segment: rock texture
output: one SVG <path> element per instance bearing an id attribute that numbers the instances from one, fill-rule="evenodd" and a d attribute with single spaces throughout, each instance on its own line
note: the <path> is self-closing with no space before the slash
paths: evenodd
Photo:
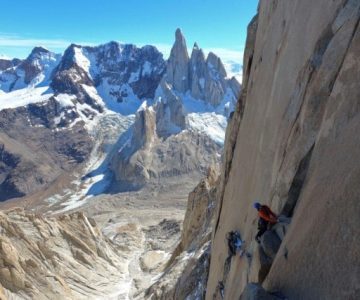
<path id="1" fill-rule="evenodd" d="M 211 244 L 210 246 L 211 230 L 213 219 L 218 180 L 218 174 L 215 169 L 209 168 L 207 177 L 201 181 L 189 195 L 186 212 L 183 224 L 183 228 L 180 242 L 174 251 L 163 274 L 157 280 L 147 291 L 147 299 L 172 299 L 176 300 L 185 299 L 203 299 L 205 294 L 207 280 L 209 267 Z"/>
<path id="2" fill-rule="evenodd" d="M 177 29 L 175 35 L 175 42 L 171 50 L 170 56 L 168 61 L 166 73 L 165 77 L 168 82 L 171 83 L 174 89 L 180 92 L 186 92 L 189 87 L 189 57 L 185 39 L 180 29 Z"/>
<path id="3" fill-rule="evenodd" d="M 18 208 L 4 213 L 0 213 L 0 228 L 1 232 L 0 243 L 0 293 L 1 299 L 42 299 L 57 298 L 61 295 L 61 299 L 75 299 L 104 298 L 110 295 L 122 297 L 122 288 L 119 282 L 124 272 L 121 259 L 109 241 L 99 231 L 94 220 L 88 219 L 84 214 L 80 213 L 54 218 L 44 218 L 30 213 L 26 213 Z"/>
<path id="4" fill-rule="evenodd" d="M 85 161 L 89 156 L 93 143 L 89 135 L 82 125 L 80 122 L 69 130 L 53 131 L 52 115 L 56 114 L 58 107 L 57 102 L 53 100 L 44 105 L 33 104 L 26 107 L 22 107 L 12 110 L 4 110 L 0 111 L 0 147 L 1 151 L 0 164 L 0 201 L 1 201 L 30 194 L 44 187 L 65 171 L 70 171 L 76 165 Z"/>
<path id="5" fill-rule="evenodd" d="M 335 1 L 302 1 L 260 1 L 258 16 L 250 23 L 244 59 L 244 77 L 241 97 L 229 126 L 227 134 L 218 208 L 213 234 L 211 260 L 206 299 L 220 298 L 216 287 L 226 271 L 225 299 L 238 299 L 250 282 L 262 282 L 267 291 L 280 290 L 288 299 L 359 299 L 359 252 L 360 224 L 359 220 L 360 206 L 358 202 L 360 170 L 358 162 L 360 141 L 357 133 L 360 128 L 359 84 L 360 72 L 359 58 L 360 50 L 360 2 L 351 0 Z M 278 214 L 282 213 L 291 220 L 278 251 L 266 253 L 274 258 L 267 273 L 260 275 L 262 251 L 254 240 L 257 215 L 251 204 L 257 198 L 270 206 Z M 230 266 L 225 271 L 224 266 L 227 255 L 227 246 L 224 241 L 225 235 L 231 230 L 239 230 L 246 243 L 245 250 L 248 256 L 233 258 Z M 254 299 L 249 296 L 244 299 Z"/>

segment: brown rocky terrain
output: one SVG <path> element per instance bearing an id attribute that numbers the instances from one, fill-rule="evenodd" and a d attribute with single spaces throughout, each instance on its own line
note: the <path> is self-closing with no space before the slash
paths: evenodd
<path id="1" fill-rule="evenodd" d="M 0 214 L 1 233 L 0 242 L 0 284 L 4 299 L 12 299 L 16 298 L 27 299 L 45 299 L 61 297 L 63 299 L 87 299 L 91 297 L 103 297 L 111 294 L 113 299 L 123 294 L 124 289 L 119 279 L 123 277 L 125 272 L 124 260 L 98 229 L 94 220 L 87 218 L 82 212 L 55 218 L 43 218 L 35 214 L 27 213 L 20 209 L 16 209 Z"/>
<path id="2" fill-rule="evenodd" d="M 187 193 L 200 178 L 185 176 L 163 182 L 160 187 L 154 184 L 138 191 L 125 192 L 117 194 L 99 195 L 91 198 L 81 207 L 71 212 L 52 215 L 49 210 L 46 215 L 27 212 L 22 209 L 14 209 L 2 212 L 0 226 L 3 242 L 10 244 L 20 265 L 19 270 L 14 269 L 15 277 L 19 274 L 19 281 L 26 283 L 17 288 L 15 279 L 0 276 L 0 283 L 4 289 L 5 299 L 55 298 L 74 299 L 144 299 L 144 293 L 156 280 L 158 276 L 164 269 L 181 237 L 181 225 L 186 207 Z M 0 255 L 0 272 L 10 273 L 16 262 L 7 263 L 8 251 L 2 251 Z M 23 263 L 34 259 L 38 269 L 32 269 Z M 40 210 L 34 201 L 26 210 Z M 56 277 L 60 280 L 58 285 Z M 106 256 L 100 251 L 105 251 Z"/>

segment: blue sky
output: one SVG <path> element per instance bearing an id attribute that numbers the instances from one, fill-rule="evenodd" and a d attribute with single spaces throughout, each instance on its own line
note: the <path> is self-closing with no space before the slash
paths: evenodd
<path id="1" fill-rule="evenodd" d="M 240 60 L 245 42 L 247 25 L 256 12 L 258 0 L 112 0 L 16 0 L 1 0 L 0 37 L 0 55 L 23 58 L 27 56 L 33 47 L 41 45 L 56 52 L 62 52 L 70 43 L 87 44 L 91 45 L 108 42 L 112 40 L 140 45 L 151 44 L 155 45 L 166 54 L 174 41 L 174 33 L 177 27 L 181 28 L 187 40 L 188 48 L 196 41 L 200 47 L 208 51 L 212 50 L 225 59 L 233 59 Z"/>

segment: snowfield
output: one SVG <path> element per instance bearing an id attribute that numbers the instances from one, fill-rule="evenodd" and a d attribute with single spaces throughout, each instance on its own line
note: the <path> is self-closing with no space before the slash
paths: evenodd
<path id="1" fill-rule="evenodd" d="M 227 124 L 227 120 L 225 116 L 213 112 L 209 113 L 205 112 L 206 113 L 191 113 L 187 115 L 187 119 L 190 128 L 194 130 L 202 133 L 207 135 L 219 145 L 224 145 L 225 133 Z"/>
<path id="2" fill-rule="evenodd" d="M 42 102 L 48 100 L 53 94 L 52 90 L 47 85 L 42 87 L 31 87 L 17 90 L 7 93 L 4 92 L 0 93 L 0 110 L 19 107 L 21 106 L 25 106 L 32 103 Z"/>

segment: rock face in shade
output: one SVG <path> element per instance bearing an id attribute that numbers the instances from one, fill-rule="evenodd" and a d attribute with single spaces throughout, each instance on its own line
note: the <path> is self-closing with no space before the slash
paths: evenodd
<path id="1" fill-rule="evenodd" d="M 205 55 L 203 50 L 198 47 L 197 43 L 195 43 L 191 53 L 190 66 L 190 70 L 191 94 L 194 98 L 199 99 L 205 99 L 205 87 L 206 65 Z"/>
<path id="2" fill-rule="evenodd" d="M 226 277 L 224 284 L 225 299 L 254 299 L 254 293 L 263 294 L 263 299 L 272 299 L 263 290 L 251 287 L 248 283 L 260 283 L 269 292 L 279 292 L 289 299 L 356 299 L 360 297 L 359 228 L 360 203 L 358 199 L 360 171 L 360 139 L 357 133 L 360 129 L 360 63 L 358 58 L 360 54 L 360 1 L 317 1 L 299 0 L 290 2 L 274 1 L 260 1 L 258 14 L 249 26 L 244 59 L 244 77 L 241 96 L 227 130 L 224 159 L 216 217 L 213 233 L 211 259 L 206 299 L 221 299 L 218 289 L 219 281 Z M 257 199 L 270 206 L 272 210 L 289 218 L 290 225 L 275 229 L 270 235 L 279 235 L 276 244 L 258 246 L 255 240 L 257 215 L 251 204 Z M 239 230 L 246 243 L 246 257 L 233 257 L 230 266 L 224 266 L 229 251 L 224 240 L 228 231 Z M 277 251 L 279 239 L 281 243 Z"/>
<path id="3" fill-rule="evenodd" d="M 93 141 L 83 126 L 84 123 L 80 122 L 71 127 L 71 130 L 54 130 L 55 126 L 56 115 L 60 114 L 59 110 L 61 109 L 55 99 L 51 99 L 44 104 L 40 103 L 31 104 L 26 107 L 19 107 L 15 109 L 7 109 L 0 111 L 0 201 L 23 196 L 34 192 L 45 187 L 64 172 L 68 172 L 73 169 L 76 165 L 84 162 L 88 157 L 93 146 Z"/>

